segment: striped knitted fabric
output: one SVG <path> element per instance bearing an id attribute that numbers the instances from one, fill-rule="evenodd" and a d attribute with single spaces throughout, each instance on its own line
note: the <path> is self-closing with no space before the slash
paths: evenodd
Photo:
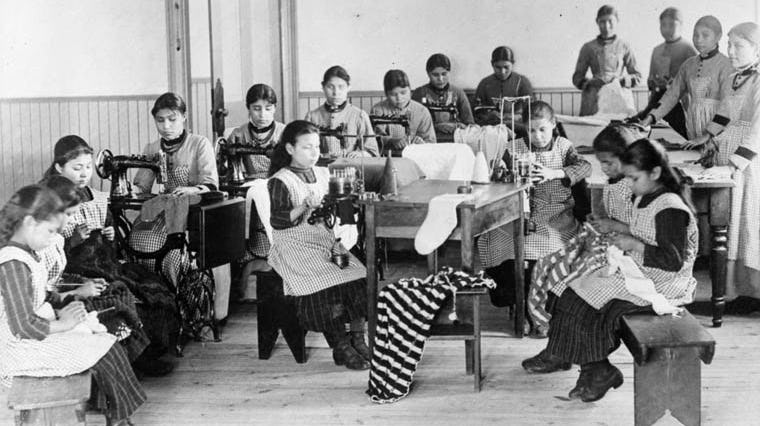
<path id="1" fill-rule="evenodd" d="M 494 281 L 483 277 L 483 272 L 473 275 L 444 266 L 437 274 L 428 276 L 425 280 L 414 278 L 402 279 L 383 288 L 379 293 L 377 311 L 377 322 L 369 381 L 368 395 L 371 401 L 377 403 L 390 403 L 395 402 L 408 395 L 417 364 L 421 359 L 425 342 L 430 334 L 430 328 L 437 313 L 445 300 L 457 291 L 465 288 L 485 286 L 489 288 L 495 288 Z"/>

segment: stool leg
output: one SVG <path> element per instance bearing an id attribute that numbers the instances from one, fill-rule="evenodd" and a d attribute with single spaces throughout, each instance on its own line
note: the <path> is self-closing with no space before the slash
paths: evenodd
<path id="1" fill-rule="evenodd" d="M 666 410 L 670 410 L 672 416 L 686 426 L 696 426 L 700 424 L 701 397 L 701 368 L 696 347 L 685 347 L 683 348 L 668 348 L 654 349 L 645 365 L 634 364 L 634 392 L 635 426 L 648 426 L 654 424 L 665 414 Z"/>
<path id="2" fill-rule="evenodd" d="M 277 293 L 276 287 L 279 283 L 275 278 L 266 276 L 262 274 L 257 276 L 257 315 L 258 347 L 259 359 L 269 359 L 275 345 L 279 332 L 279 328 L 276 319 L 277 311 L 280 306 L 277 302 L 280 297 Z"/>

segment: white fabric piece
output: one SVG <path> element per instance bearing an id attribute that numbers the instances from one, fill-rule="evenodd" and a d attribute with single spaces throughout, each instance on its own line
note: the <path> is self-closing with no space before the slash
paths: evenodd
<path id="1" fill-rule="evenodd" d="M 454 131 L 454 142 L 468 145 L 476 155 L 480 151 L 484 153 L 487 164 L 491 167 L 498 166 L 501 162 L 511 137 L 511 131 L 504 125 L 491 125 L 487 126 L 469 125 L 464 128 L 459 128 Z"/>
<path id="2" fill-rule="evenodd" d="M 272 238 L 272 229 L 270 221 L 271 214 L 269 193 L 267 184 L 268 180 L 264 179 L 256 179 L 245 184 L 250 187 L 246 194 L 246 217 L 245 221 L 246 231 L 246 239 L 248 239 L 250 234 L 250 224 L 251 200 L 256 207 L 257 212 L 261 221 L 264 226 L 267 237 L 271 242 Z"/>
<path id="3" fill-rule="evenodd" d="M 666 315 L 664 314 L 678 315 L 683 312 L 683 308 L 672 305 L 663 295 L 657 292 L 653 281 L 645 276 L 632 258 L 624 254 L 624 252 L 615 246 L 609 246 L 607 249 L 608 267 L 607 275 L 613 275 L 618 269 L 623 274 L 627 291 L 633 295 L 645 300 L 651 303 L 654 310 L 658 315 Z"/>
<path id="4" fill-rule="evenodd" d="M 474 170 L 473 171 L 472 182 L 477 183 L 485 184 L 490 182 L 490 170 L 488 165 L 484 153 L 479 150 L 475 158 Z"/>
<path id="5" fill-rule="evenodd" d="M 631 116 L 637 112 L 635 106 L 632 91 L 621 86 L 619 80 L 616 79 L 602 86 L 598 93 L 598 114 L 626 114 L 626 116 Z"/>
<path id="6" fill-rule="evenodd" d="M 411 159 L 418 165 L 428 179 L 456 180 L 469 181 L 472 177 L 474 165 L 475 157 L 472 150 L 467 145 L 452 143 L 439 143 L 435 144 L 418 144 L 406 146 L 402 152 L 402 157 Z"/>
<path id="7" fill-rule="evenodd" d="M 474 199 L 473 194 L 442 194 L 431 199 L 429 203 L 428 210 L 426 217 L 415 236 L 415 250 L 422 255 L 426 255 L 433 252 L 436 249 L 446 240 L 455 228 L 457 224 L 457 218 L 456 209 L 459 204 L 466 201 L 470 201 Z"/>

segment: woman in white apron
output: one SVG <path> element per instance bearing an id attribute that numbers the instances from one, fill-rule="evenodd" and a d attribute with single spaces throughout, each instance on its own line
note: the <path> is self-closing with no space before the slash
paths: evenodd
<path id="1" fill-rule="evenodd" d="M 688 59 L 682 64 L 666 92 L 660 100 L 659 106 L 648 114 L 643 120 L 643 125 L 651 125 L 664 117 L 680 102 L 684 102 L 687 134 L 689 140 L 696 140 L 704 135 L 707 127 L 717 111 L 718 106 L 725 95 L 723 88 L 733 70 L 730 60 L 718 50 L 722 31 L 721 23 L 714 17 L 709 15 L 699 19 L 695 25 L 693 35 L 693 42 L 699 54 Z"/>
<path id="2" fill-rule="evenodd" d="M 0 282 L 2 286 L 0 310 L 0 377 L 7 386 L 13 376 L 53 377 L 67 376 L 91 369 L 98 391 L 98 397 L 94 404 L 104 412 L 113 425 L 127 420 L 147 398 L 129 365 L 125 351 L 120 345 L 114 345 L 115 337 L 107 333 L 94 333 L 84 324 L 87 314 L 81 302 L 73 302 L 60 308 L 56 313 L 53 306 L 46 301 L 47 271 L 36 252 L 45 249 L 50 243 L 65 219 L 63 204 L 51 190 L 38 186 L 27 186 L 16 192 L 0 213 Z"/>
<path id="3" fill-rule="evenodd" d="M 708 127 L 706 153 L 714 155 L 715 165 L 732 167 L 735 185 L 732 191 L 731 213 L 728 241 L 728 274 L 726 296 L 729 300 L 741 295 L 760 299 L 760 214 L 760 158 L 757 154 L 760 149 L 760 33 L 756 24 L 747 22 L 737 25 L 729 33 L 729 57 L 736 71 L 724 84 L 725 96 L 715 117 Z"/>
<path id="4" fill-rule="evenodd" d="M 298 120 L 287 125 L 273 155 L 268 186 L 271 200 L 271 222 L 273 233 L 268 261 L 283 280 L 284 295 L 294 296 L 299 319 L 304 329 L 323 332 L 332 350 L 336 365 L 344 365 L 350 369 L 361 370 L 369 368 L 370 354 L 364 338 L 364 326 L 367 302 L 366 269 L 357 259 L 341 246 L 330 229 L 320 220 L 310 225 L 308 218 L 328 192 L 329 172 L 327 168 L 315 167 L 320 153 L 319 129 L 310 122 Z M 333 261 L 335 253 L 344 255 L 346 264 L 342 267 Z M 351 335 L 345 333 L 345 323 L 350 323 Z"/>
<path id="5" fill-rule="evenodd" d="M 547 373 L 570 368 L 572 364 L 580 364 L 581 372 L 575 388 L 570 391 L 569 398 L 590 402 L 601 399 L 609 389 L 618 387 L 624 382 L 621 372 L 609 362 L 608 357 L 620 344 L 620 319 L 627 313 L 652 311 L 651 304 L 656 303 L 669 309 L 692 301 L 696 283 L 691 273 L 697 250 L 698 234 L 696 222 L 691 209 L 683 197 L 681 186 L 668 164 L 665 150 L 657 143 L 642 138 L 629 146 L 621 158 L 626 176 L 633 181 L 631 189 L 635 196 L 629 234 L 621 233 L 612 241 L 615 247 L 628 253 L 638 270 L 653 286 L 653 291 L 660 299 L 628 289 L 629 274 L 618 270 L 610 275 L 607 271 L 599 270 L 571 281 L 556 303 L 550 323 L 547 347 L 539 354 L 523 361 L 523 368 L 532 373 Z"/>

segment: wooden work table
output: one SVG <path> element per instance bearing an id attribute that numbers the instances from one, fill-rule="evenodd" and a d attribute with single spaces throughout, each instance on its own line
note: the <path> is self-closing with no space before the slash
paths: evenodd
<path id="1" fill-rule="evenodd" d="M 426 217 L 430 200 L 437 195 L 456 193 L 461 181 L 433 180 L 418 180 L 399 189 L 398 195 L 388 200 L 372 200 L 360 201 L 365 211 L 368 296 L 368 317 L 369 341 L 373 343 L 376 323 L 378 288 L 378 279 L 376 259 L 376 238 L 397 238 L 414 239 L 417 232 Z M 474 270 L 476 250 L 474 237 L 512 222 L 517 266 L 522 264 L 524 248 L 523 194 L 529 185 L 511 184 L 490 184 L 480 185 L 474 184 L 472 194 L 474 200 L 460 203 L 457 208 L 458 224 L 448 239 L 461 241 L 461 269 L 470 272 Z M 524 310 L 524 293 L 522 268 L 515 268 L 516 296 L 515 333 L 520 338 L 523 334 Z M 428 257 L 429 265 L 434 265 L 436 252 Z"/>

